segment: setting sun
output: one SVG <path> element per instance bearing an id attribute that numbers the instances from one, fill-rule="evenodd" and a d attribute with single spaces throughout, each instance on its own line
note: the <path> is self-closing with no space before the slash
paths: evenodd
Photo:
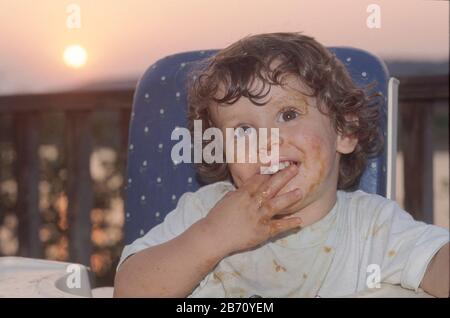
<path id="1" fill-rule="evenodd" d="M 63 54 L 64 61 L 69 67 L 79 68 L 86 64 L 87 59 L 87 55 L 86 51 L 82 46 L 78 45 L 72 45 L 67 47 L 64 51 L 64 56 Z"/>

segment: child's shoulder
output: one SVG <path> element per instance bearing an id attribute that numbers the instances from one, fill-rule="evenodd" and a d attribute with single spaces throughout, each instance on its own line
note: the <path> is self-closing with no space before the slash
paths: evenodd
<path id="1" fill-rule="evenodd" d="M 356 219 L 363 222 L 375 219 L 391 219 L 395 214 L 402 213 L 407 213 L 398 204 L 397 202 L 386 198 L 380 195 L 365 192 L 361 190 L 357 190 L 349 192 L 343 191 L 338 191 L 338 197 L 341 202 L 340 206 L 342 207 L 348 217 Z"/>
<path id="2" fill-rule="evenodd" d="M 346 200 L 349 200 L 349 202 L 368 203 L 372 204 L 376 203 L 380 204 L 384 203 L 384 204 L 393 202 L 395 202 L 391 200 L 384 197 L 380 195 L 366 192 L 362 190 L 347 191 L 339 190 L 338 191 L 338 195 L 340 195 L 340 197 L 345 197 Z"/>

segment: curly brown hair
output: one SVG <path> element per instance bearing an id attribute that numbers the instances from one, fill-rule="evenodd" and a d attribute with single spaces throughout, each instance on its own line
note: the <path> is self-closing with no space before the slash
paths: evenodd
<path id="1" fill-rule="evenodd" d="M 328 115 L 336 131 L 344 135 L 354 135 L 359 141 L 353 153 L 341 155 L 338 183 L 338 189 L 347 190 L 355 188 L 366 165 L 367 159 L 378 154 L 383 144 L 379 123 L 381 113 L 379 99 L 380 93 L 370 93 L 374 84 L 363 89 L 356 87 L 343 64 L 328 50 L 313 38 L 296 32 L 294 33 L 273 33 L 248 36 L 231 45 L 199 63 L 193 70 L 188 83 L 188 126 L 192 133 L 194 120 L 201 120 L 203 131 L 214 125 L 209 112 L 209 107 L 213 102 L 223 106 L 232 104 L 242 97 L 246 97 L 256 105 L 265 105 L 257 101 L 269 94 L 271 85 L 283 85 L 283 78 L 287 75 L 294 75 L 309 88 L 311 93 L 306 95 L 316 98 L 320 101 L 317 106 L 322 113 Z M 209 164 L 204 162 L 195 166 L 201 181 L 208 183 L 232 179 L 226 163 L 215 163 Z M 263 83 L 263 87 L 256 92 L 252 91 L 252 86 L 256 78 Z M 225 90 L 225 95 L 221 98 L 216 97 L 220 84 Z M 274 61 L 280 61 L 272 68 Z M 266 92 L 266 84 L 270 88 Z"/>

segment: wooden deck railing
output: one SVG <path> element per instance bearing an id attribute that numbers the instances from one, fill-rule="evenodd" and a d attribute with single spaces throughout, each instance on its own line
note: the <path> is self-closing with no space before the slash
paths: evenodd
<path id="1" fill-rule="evenodd" d="M 69 235 L 69 260 L 75 262 L 89 265 L 92 248 L 91 239 L 91 222 L 90 215 L 93 203 L 92 180 L 90 174 L 90 158 L 92 151 L 91 133 L 89 125 L 89 119 L 93 112 L 110 111 L 120 112 L 121 125 L 113 129 L 120 129 L 121 143 L 120 155 L 125 156 L 127 152 L 128 126 L 131 110 L 133 89 L 119 91 L 73 92 L 64 93 L 0 96 L 0 114 L 12 114 L 14 119 L 14 145 L 17 161 L 16 177 L 18 186 L 17 206 L 19 255 L 30 257 L 43 257 L 43 247 L 38 235 L 41 222 L 38 206 L 39 164 L 38 149 L 39 131 L 36 119 L 42 114 L 48 112 L 64 112 L 66 125 L 65 130 L 65 153 L 67 172 L 67 184 Z"/>
<path id="2" fill-rule="evenodd" d="M 16 95 L 12 96 L 0 96 L 0 116 L 7 114 L 14 116 L 14 145 L 17 161 L 16 179 L 18 184 L 17 212 L 18 220 L 19 255 L 31 257 L 43 257 L 43 252 L 38 233 L 41 224 L 38 205 L 39 161 L 38 153 L 39 141 L 39 130 L 35 119 L 43 113 L 61 111 L 65 113 L 65 155 L 68 174 L 67 180 L 69 235 L 69 261 L 89 265 L 92 248 L 90 214 L 93 204 L 92 180 L 89 171 L 89 160 L 92 152 L 91 133 L 88 119 L 94 112 L 113 111 L 120 113 L 121 122 L 120 127 L 121 144 L 120 155 L 126 156 L 127 148 L 128 125 L 130 116 L 133 94 L 133 88 L 125 90 Z M 399 92 L 400 108 L 399 117 L 401 122 L 403 141 L 400 147 L 404 154 L 404 166 L 405 206 L 416 218 L 430 222 L 433 209 L 433 193 L 432 182 L 433 174 L 431 122 L 434 107 L 448 107 L 448 76 L 434 76 L 430 77 L 400 78 L 401 83 Z M 126 168 L 123 166 L 123 176 Z"/>
<path id="3" fill-rule="evenodd" d="M 401 128 L 402 139 L 399 149 L 403 153 L 404 163 L 404 180 L 403 180 L 405 195 L 404 202 L 405 209 L 413 215 L 416 219 L 424 221 L 428 223 L 433 223 L 433 138 L 432 132 L 433 128 L 433 113 L 437 107 L 449 107 L 449 90 L 448 86 L 449 80 L 448 75 L 440 76 L 428 76 L 406 77 L 400 79 L 399 98 L 399 116 Z"/>

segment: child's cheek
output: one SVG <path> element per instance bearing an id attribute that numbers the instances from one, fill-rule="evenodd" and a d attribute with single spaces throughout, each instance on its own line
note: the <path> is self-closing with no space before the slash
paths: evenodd
<path id="1" fill-rule="evenodd" d="M 305 151 L 304 149 L 305 159 L 303 163 L 303 172 L 308 180 L 306 183 L 307 187 L 305 191 L 305 196 L 306 196 L 314 192 L 317 188 L 323 181 L 325 179 L 327 166 L 329 166 L 329 162 L 328 149 L 326 148 L 328 145 L 322 138 L 313 136 L 305 137 Z"/>

